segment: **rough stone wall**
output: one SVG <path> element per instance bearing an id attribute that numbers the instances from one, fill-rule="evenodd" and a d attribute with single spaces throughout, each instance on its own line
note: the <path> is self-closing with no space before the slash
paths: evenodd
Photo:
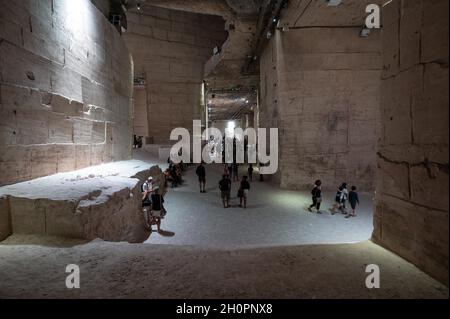
<path id="1" fill-rule="evenodd" d="M 128 30 L 123 36 L 133 56 L 135 64 L 135 77 L 144 77 L 146 81 L 146 90 L 148 125 L 148 135 L 155 145 L 169 143 L 170 133 L 175 127 L 183 127 L 192 131 L 192 119 L 201 119 L 201 88 L 203 80 L 204 65 L 213 54 L 213 48 L 216 46 L 220 47 L 227 37 L 224 28 L 224 22 L 220 17 L 203 15 L 149 6 L 143 6 L 140 12 L 129 12 L 127 16 Z M 134 117 L 141 117 L 146 115 L 135 109 Z"/>
<path id="2" fill-rule="evenodd" d="M 325 189 L 334 189 L 343 182 L 358 186 L 361 191 L 373 191 L 376 167 L 376 151 L 377 133 L 379 129 L 379 96 L 381 67 L 382 65 L 380 32 L 372 32 L 367 39 L 359 36 L 363 19 L 365 15 L 364 7 L 359 4 L 354 7 L 328 7 L 320 1 L 314 1 L 307 7 L 302 0 L 297 8 L 294 0 L 288 9 L 284 23 L 298 11 L 305 12 L 299 18 L 292 19 L 288 33 L 277 30 L 263 54 L 261 61 L 261 89 L 259 111 L 260 127 L 279 127 L 279 172 L 271 178 L 283 187 L 297 189 L 310 188 L 315 179 L 322 179 Z M 322 16 L 331 18 L 322 20 Z M 353 20 L 352 15 L 359 19 Z"/>
<path id="3" fill-rule="evenodd" d="M 13 1 L 0 0 L 0 186 L 61 172 L 69 171 L 110 161 L 126 159 L 131 155 L 131 128 L 132 60 L 125 45 L 115 29 L 89 0 L 35 0 Z"/>
<path id="4" fill-rule="evenodd" d="M 378 152 L 378 167 L 379 171 L 373 239 L 378 243 L 390 249 L 448 285 L 448 237 L 449 233 L 448 190 L 449 177 L 448 150 L 448 16 L 448 0 L 410 0 L 406 1 L 394 0 L 383 8 L 383 33 L 384 67 L 381 93 L 382 131 Z"/>

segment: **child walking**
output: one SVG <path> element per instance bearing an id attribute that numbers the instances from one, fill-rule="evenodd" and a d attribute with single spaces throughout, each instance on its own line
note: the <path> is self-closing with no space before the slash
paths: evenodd
<path id="1" fill-rule="evenodd" d="M 358 204 L 359 206 L 359 197 L 357 192 L 357 188 L 356 186 L 352 186 L 349 195 L 349 202 L 351 206 L 352 210 L 352 212 L 347 215 L 346 218 L 355 217 L 357 216 L 356 212 L 356 208 Z"/>
<path id="2" fill-rule="evenodd" d="M 319 180 L 317 180 L 313 189 L 311 192 L 312 196 L 312 200 L 313 202 L 311 206 L 310 205 L 308 209 L 311 213 L 314 206 L 317 210 L 317 213 L 320 213 L 320 208 L 322 200 L 322 196 L 321 187 L 322 182 Z"/>
<path id="3" fill-rule="evenodd" d="M 338 212 L 336 211 L 339 210 L 342 214 L 346 214 L 345 207 L 346 209 L 346 200 L 348 199 L 348 195 L 347 184 L 343 183 L 338 188 L 335 198 L 335 202 L 332 207 L 331 210 L 331 214 L 334 215 Z"/>

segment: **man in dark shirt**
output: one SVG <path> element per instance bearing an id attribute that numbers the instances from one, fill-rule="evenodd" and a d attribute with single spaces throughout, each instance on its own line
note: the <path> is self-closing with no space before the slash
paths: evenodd
<path id="1" fill-rule="evenodd" d="M 157 226 L 157 231 L 159 232 L 162 230 L 160 229 L 161 223 L 161 218 L 163 217 L 165 209 L 164 208 L 164 199 L 162 195 L 160 194 L 159 187 L 155 187 L 154 191 L 151 196 L 152 206 L 152 215 L 154 219 Z"/>
<path id="2" fill-rule="evenodd" d="M 312 201 L 313 201 L 312 205 L 307 209 L 311 212 L 312 212 L 312 208 L 316 207 L 318 213 L 320 214 L 320 208 L 322 200 L 322 193 L 321 188 L 322 182 L 319 180 L 315 182 L 315 185 L 312 191 L 311 190 L 312 197 Z"/>
<path id="3" fill-rule="evenodd" d="M 222 181 L 221 179 L 219 182 L 219 188 L 221 191 L 221 196 L 223 203 L 224 208 L 228 208 L 230 207 L 229 203 L 230 199 L 231 185 L 231 181 L 228 177 L 227 175 L 223 175 Z"/>
<path id="4" fill-rule="evenodd" d="M 200 192 L 202 193 L 206 193 L 205 186 L 206 188 L 206 171 L 204 166 L 203 163 L 200 163 L 196 170 L 196 175 L 198 176 L 199 180 Z"/>
<path id="5" fill-rule="evenodd" d="M 352 186 L 351 188 L 351 192 L 349 194 L 349 200 L 352 210 L 352 212 L 346 216 L 346 218 L 355 217 L 356 217 L 356 206 L 359 205 L 359 197 L 357 192 L 357 188 L 356 186 Z"/>
<path id="6" fill-rule="evenodd" d="M 248 193 L 250 189 L 250 184 L 247 180 L 248 178 L 247 176 L 243 176 L 240 184 L 240 188 L 238 192 L 238 196 L 240 199 L 240 203 L 239 207 L 242 207 L 242 203 L 244 203 L 244 207 L 245 209 L 247 205 L 247 201 Z"/>

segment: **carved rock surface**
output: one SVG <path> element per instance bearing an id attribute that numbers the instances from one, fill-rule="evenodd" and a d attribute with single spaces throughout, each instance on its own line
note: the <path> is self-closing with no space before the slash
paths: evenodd
<path id="1" fill-rule="evenodd" d="M 141 206 L 141 185 L 148 176 L 154 176 L 156 184 L 160 185 L 165 193 L 163 176 L 161 169 L 146 162 L 132 160 L 99 165 L 68 173 L 62 173 L 0 188 L 0 239 L 4 239 L 11 234 L 33 234 L 85 239 L 91 240 L 97 238 L 110 241 L 142 242 L 148 238 L 149 233 L 144 227 L 144 217 Z"/>

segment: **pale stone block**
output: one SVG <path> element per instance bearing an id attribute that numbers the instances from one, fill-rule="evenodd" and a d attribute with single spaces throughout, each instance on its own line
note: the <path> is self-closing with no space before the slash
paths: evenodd
<path id="1" fill-rule="evenodd" d="M 17 110 L 15 117 L 18 130 L 17 135 L 17 144 L 23 145 L 44 144 L 48 143 L 49 135 L 49 121 L 48 112 L 44 111 L 23 110 L 25 111 Z"/>
<path id="2" fill-rule="evenodd" d="M 47 60 L 26 51 L 11 44 L 6 42 L 0 46 L 0 60 L 2 61 L 2 65 L 8 66 L 8 68 L 2 67 L 2 74 L 3 82 L 38 89 L 46 91 L 50 91 L 51 87 L 50 81 L 51 77 L 51 62 Z"/>
<path id="3" fill-rule="evenodd" d="M 42 176 L 51 175 L 57 173 L 58 161 L 58 157 L 57 150 L 56 146 L 48 144 L 49 145 L 35 146 L 31 148 L 31 179 L 37 178 Z"/>
<path id="4" fill-rule="evenodd" d="M 51 112 L 48 113 L 49 119 L 49 134 L 48 143 L 73 143 L 73 123 L 68 116 Z"/>
<path id="5" fill-rule="evenodd" d="M 76 147 L 74 144 L 68 144 L 64 145 L 56 145 L 58 159 L 57 160 L 57 171 L 58 173 L 63 172 L 69 172 L 75 170 L 76 168 L 75 161 L 76 163 L 76 155 L 75 151 Z"/>
<path id="6" fill-rule="evenodd" d="M 1 103 L 5 109 L 7 106 L 9 110 L 21 109 L 24 110 L 47 110 L 50 108 L 44 104 L 47 104 L 50 94 L 45 92 L 29 88 L 6 84 L 2 83 L 0 86 L 0 95 Z"/>
<path id="7" fill-rule="evenodd" d="M 90 150 L 91 152 L 90 145 L 77 144 L 75 147 L 75 159 L 76 157 L 75 165 L 75 169 L 79 169 L 84 168 L 90 166 L 90 161 L 91 155 Z"/>
<path id="8" fill-rule="evenodd" d="M 93 122 L 88 120 L 78 119 L 74 119 L 73 126 L 73 140 L 75 144 L 88 144 L 91 142 Z"/>
<path id="9" fill-rule="evenodd" d="M 51 97 L 50 105 L 53 112 L 60 113 L 61 113 L 68 116 L 81 116 L 82 114 L 83 108 L 83 104 L 74 100 L 71 100 L 60 95 L 54 94 Z"/>

